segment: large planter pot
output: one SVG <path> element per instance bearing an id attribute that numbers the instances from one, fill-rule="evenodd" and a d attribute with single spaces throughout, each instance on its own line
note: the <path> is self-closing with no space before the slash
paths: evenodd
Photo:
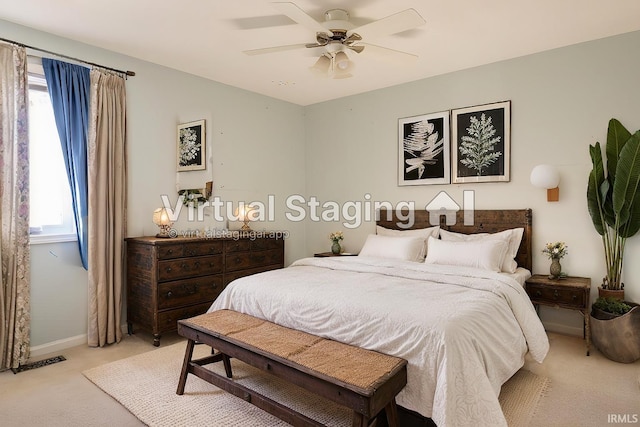
<path id="1" fill-rule="evenodd" d="M 640 307 L 636 304 L 629 304 L 634 306 L 628 313 L 609 320 L 601 320 L 591 316 L 590 320 L 591 324 L 591 336 L 594 346 L 604 355 L 611 360 L 622 363 L 632 363 L 640 358 Z"/>

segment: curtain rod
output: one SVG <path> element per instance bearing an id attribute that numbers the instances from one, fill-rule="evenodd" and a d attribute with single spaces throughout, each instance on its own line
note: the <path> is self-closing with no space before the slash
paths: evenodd
<path id="1" fill-rule="evenodd" d="M 83 63 L 84 64 L 100 67 L 108 70 L 117 72 L 123 74 L 127 76 L 135 76 L 135 72 L 131 71 L 124 71 L 110 67 L 105 66 L 73 57 L 66 55 L 35 47 L 31 46 L 11 40 L 0 37 L 0 41 L 3 41 L 21 46 L 22 47 L 32 49 L 44 53 L 50 54 L 59 57 Z"/>

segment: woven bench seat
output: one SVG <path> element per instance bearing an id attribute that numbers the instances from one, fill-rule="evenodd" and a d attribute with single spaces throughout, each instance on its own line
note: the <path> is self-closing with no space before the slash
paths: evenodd
<path id="1" fill-rule="evenodd" d="M 178 333 L 188 339 L 185 357 L 177 391 L 178 395 L 183 395 L 188 373 L 193 374 L 248 401 L 282 419 L 296 426 L 320 426 L 321 424 L 291 409 L 233 381 L 229 357 L 233 357 L 255 367 L 270 373 L 353 410 L 353 426 L 367 426 L 381 410 L 385 409 L 389 425 L 393 427 L 397 425 L 397 410 L 394 398 L 407 383 L 406 360 L 337 342 L 285 327 L 235 311 L 220 310 L 191 318 L 178 321 Z M 207 344 L 218 352 L 201 359 L 192 360 L 193 349 L 196 342 Z M 202 367 L 207 364 L 220 361 L 224 362 L 226 378 Z"/>

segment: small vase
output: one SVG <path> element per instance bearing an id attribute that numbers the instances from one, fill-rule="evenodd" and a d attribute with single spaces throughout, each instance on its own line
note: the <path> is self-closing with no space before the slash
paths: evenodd
<path id="1" fill-rule="evenodd" d="M 341 247 L 338 241 L 334 241 L 331 247 L 331 251 L 332 253 L 337 255 L 341 253 Z"/>
<path id="2" fill-rule="evenodd" d="M 562 267 L 558 258 L 553 258 L 550 267 L 550 276 L 548 276 L 552 279 L 556 279 L 560 277 Z"/>

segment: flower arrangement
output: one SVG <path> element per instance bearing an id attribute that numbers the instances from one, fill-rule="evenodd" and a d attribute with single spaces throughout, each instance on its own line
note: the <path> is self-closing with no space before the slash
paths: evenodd
<path id="1" fill-rule="evenodd" d="M 178 195 L 183 197 L 182 201 L 185 206 L 192 204 L 197 207 L 198 205 L 207 201 L 207 198 L 200 189 L 183 189 L 178 192 Z"/>
<path id="2" fill-rule="evenodd" d="M 549 259 L 560 259 L 564 257 L 564 256 L 568 254 L 568 246 L 563 242 L 555 242 L 551 243 L 547 243 L 541 253 L 546 254 Z"/>
<path id="3" fill-rule="evenodd" d="M 336 231 L 338 232 L 334 232 L 329 235 L 330 240 L 335 243 L 339 243 L 339 241 L 343 240 L 344 236 L 342 231 Z"/>

